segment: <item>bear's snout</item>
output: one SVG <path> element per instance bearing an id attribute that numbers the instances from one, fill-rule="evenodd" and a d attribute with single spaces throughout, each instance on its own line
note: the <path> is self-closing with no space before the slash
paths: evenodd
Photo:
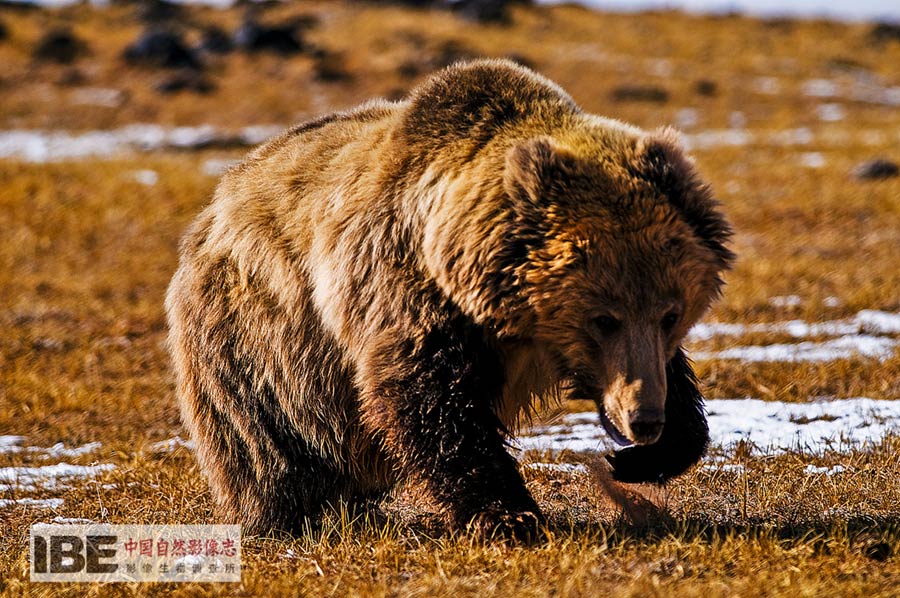
<path id="1" fill-rule="evenodd" d="M 632 438 L 635 444 L 651 444 L 658 440 L 662 433 L 665 422 L 665 417 L 664 410 L 658 409 L 638 409 L 629 413 L 628 420 Z"/>

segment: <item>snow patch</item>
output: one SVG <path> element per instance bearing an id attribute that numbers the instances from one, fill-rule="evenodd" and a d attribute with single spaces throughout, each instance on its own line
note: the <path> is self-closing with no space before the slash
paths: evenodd
<path id="1" fill-rule="evenodd" d="M 826 103 L 818 106 L 817 109 L 817 114 L 820 121 L 827 122 L 838 122 L 844 120 L 846 116 L 846 112 L 842 105 L 837 103 Z"/>
<path id="2" fill-rule="evenodd" d="M 855 447 L 879 441 L 891 432 L 900 431 L 900 401 L 880 401 L 867 398 L 837 400 L 823 400 L 810 403 L 790 403 L 752 399 L 721 399 L 707 401 L 708 420 L 712 446 L 728 449 L 741 441 L 747 441 L 760 450 L 800 450 L 817 454 L 827 449 L 839 449 Z M 519 437 L 516 444 L 523 450 L 549 451 L 555 453 L 565 450 L 576 452 L 608 451 L 614 448 L 612 441 L 608 439 L 595 412 L 566 414 L 557 424 L 536 427 Z"/>
<path id="3" fill-rule="evenodd" d="M 175 436 L 175 437 L 154 443 L 149 446 L 149 450 L 153 452 L 171 452 L 180 447 L 185 447 L 189 449 L 194 449 L 194 444 L 192 441 L 183 439 L 179 436 Z"/>
<path id="4" fill-rule="evenodd" d="M 737 360 L 748 363 L 759 362 L 824 362 L 851 358 L 855 356 L 873 358 L 883 361 L 891 357 L 900 341 L 891 338 L 868 335 L 849 335 L 822 342 L 809 341 L 793 344 L 752 345 L 735 347 L 716 352 L 697 352 L 692 354 L 692 358 L 699 360 Z"/>
<path id="5" fill-rule="evenodd" d="M 18 505 L 30 506 L 37 508 L 58 509 L 64 504 L 64 500 L 59 498 L 40 499 L 28 498 L 20 498 L 18 499 L 0 499 L 0 508 L 3 508 Z"/>
<path id="6" fill-rule="evenodd" d="M 44 458 L 70 458 L 92 453 L 98 450 L 103 444 L 99 442 L 92 442 L 78 447 L 68 448 L 61 442 L 55 444 L 49 447 L 25 446 L 21 446 L 26 437 L 15 435 L 7 435 L 5 436 L 0 436 L 0 454 L 9 453 L 19 453 L 23 452 L 40 455 Z"/>
<path id="7" fill-rule="evenodd" d="M 152 170 L 147 169 L 143 169 L 132 172 L 132 178 L 137 182 L 146 186 L 152 186 L 156 185 L 159 179 L 158 173 Z"/>
<path id="8" fill-rule="evenodd" d="M 234 159 L 228 159 L 217 158 L 204 161 L 201 167 L 201 172 L 205 175 L 214 177 L 218 177 L 225 173 L 230 168 L 240 162 L 240 160 Z"/>
<path id="9" fill-rule="evenodd" d="M 0 435 L 0 454 L 9 453 L 16 453 L 22 450 L 21 444 L 24 440 L 24 436 L 12 435 Z"/>
<path id="10" fill-rule="evenodd" d="M 103 445 L 98 440 L 78 447 L 70 448 L 65 448 L 64 444 L 60 442 L 48 448 L 32 447 L 27 448 L 28 451 L 39 452 L 44 453 L 45 458 L 70 458 L 92 453 L 98 450 Z"/>
<path id="11" fill-rule="evenodd" d="M 79 105 L 90 105 L 111 108 L 115 108 L 120 106 L 126 101 L 127 97 L 125 93 L 119 89 L 109 88 L 93 88 L 89 87 L 74 90 L 70 96 L 72 104 Z"/>
<path id="12" fill-rule="evenodd" d="M 889 334 L 900 334 L 900 313 L 895 313 L 873 310 L 863 310 L 857 313 L 855 320 L 863 330 L 874 333 Z"/>
<path id="13" fill-rule="evenodd" d="M 796 295 L 789 295 L 785 296 L 778 296 L 772 297 L 769 301 L 770 305 L 777 307 L 799 307 L 802 303 L 802 298 Z"/>
<path id="14" fill-rule="evenodd" d="M 802 88 L 802 92 L 806 95 L 810 97 L 829 98 L 837 96 L 839 92 L 839 87 L 835 82 L 825 79 L 812 79 L 803 83 Z"/>
<path id="15" fill-rule="evenodd" d="M 28 466 L 8 467 L 0 468 L 0 481 L 17 486 L 21 485 L 46 488 L 50 489 L 58 487 L 60 481 L 72 479 L 95 477 L 106 471 L 116 469 L 114 464 L 102 464 L 86 466 L 74 465 L 66 463 L 59 463 L 52 465 L 33 467 Z"/>
<path id="16" fill-rule="evenodd" d="M 815 169 L 823 168 L 827 163 L 823 155 L 819 152 L 805 152 L 800 155 L 800 164 L 806 168 Z"/>
<path id="17" fill-rule="evenodd" d="M 582 464 L 562 463 L 555 463 L 535 462 L 524 465 L 525 469 L 567 474 L 584 474 L 588 473 L 588 469 L 586 465 Z"/>
<path id="18" fill-rule="evenodd" d="M 64 524 L 89 524 L 94 523 L 92 520 L 84 518 L 72 518 L 68 517 L 56 516 L 51 521 L 51 523 Z"/>
<path id="19" fill-rule="evenodd" d="M 742 464 L 726 463 L 709 463 L 703 465 L 701 468 L 702 471 L 713 473 L 724 472 L 738 475 L 742 475 L 746 469 Z"/>
<path id="20" fill-rule="evenodd" d="M 253 146 L 284 130 L 283 126 L 271 125 L 248 126 L 236 131 L 230 131 L 207 125 L 167 128 L 159 125 L 145 124 L 134 124 L 117 129 L 92 131 L 77 133 L 62 131 L 32 130 L 16 130 L 0 131 L 0 158 L 14 158 L 36 163 L 87 158 L 106 158 L 137 151 L 152 151 L 168 149 L 199 149 L 212 146 Z"/>
<path id="21" fill-rule="evenodd" d="M 824 475 L 829 477 L 846 471 L 845 466 L 837 465 L 831 467 L 817 466 L 810 464 L 804 470 L 805 475 Z"/>
<path id="22" fill-rule="evenodd" d="M 850 319 L 809 323 L 799 320 L 794 320 L 770 323 L 759 323 L 749 324 L 712 322 L 708 323 L 699 323 L 692 328 L 688 336 L 692 340 L 702 341 L 722 336 L 739 336 L 751 333 L 778 333 L 787 334 L 795 338 L 805 338 L 819 336 L 834 336 L 858 334 L 862 332 L 875 335 L 900 334 L 900 313 L 895 313 L 873 310 L 862 310 Z M 833 304 L 837 299 L 829 298 Z"/>

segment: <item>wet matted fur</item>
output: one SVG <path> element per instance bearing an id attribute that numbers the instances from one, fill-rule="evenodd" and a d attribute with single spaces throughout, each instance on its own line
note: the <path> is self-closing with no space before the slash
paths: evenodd
<path id="1" fill-rule="evenodd" d="M 298 531 L 330 502 L 377 499 L 401 482 L 417 482 L 432 496 L 455 526 L 471 525 L 486 533 L 528 534 L 542 518 L 504 442 L 543 396 L 595 399 L 608 432 L 627 447 L 610 458 L 614 476 L 623 481 L 666 481 L 699 460 L 709 440 L 702 397 L 679 343 L 720 291 L 720 273 L 730 265 L 729 228 L 671 131 L 651 133 L 582 111 L 557 84 L 506 61 L 479 61 L 450 67 L 431 77 L 402 102 L 375 102 L 300 125 L 261 147 L 223 177 L 212 202 L 192 224 L 182 243 L 180 264 L 167 294 L 170 341 L 182 414 L 224 520 L 242 522 L 246 532 Z"/>

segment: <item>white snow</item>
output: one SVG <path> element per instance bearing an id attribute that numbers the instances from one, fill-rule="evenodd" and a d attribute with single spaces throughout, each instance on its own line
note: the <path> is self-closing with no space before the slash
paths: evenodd
<path id="1" fill-rule="evenodd" d="M 64 524 L 89 524 L 94 523 L 92 520 L 84 518 L 72 518 L 68 517 L 56 516 L 51 521 L 51 523 Z"/>
<path id="2" fill-rule="evenodd" d="M 822 153 L 818 152 L 805 152 L 800 155 L 800 164 L 806 168 L 815 169 L 823 168 L 827 163 Z"/>
<path id="3" fill-rule="evenodd" d="M 680 129 L 687 129 L 696 127 L 700 119 L 700 112 L 695 108 L 682 108 L 675 113 L 674 120 L 675 125 Z"/>
<path id="4" fill-rule="evenodd" d="M 143 169 L 132 172 L 132 177 L 135 181 L 146 186 L 152 186 L 156 185 L 159 179 L 159 174 L 155 171 L 147 169 Z"/>
<path id="5" fill-rule="evenodd" d="M 37 508 L 57 509 L 63 505 L 64 500 L 59 498 L 40 499 L 28 498 L 20 498 L 16 499 L 0 499 L 0 508 L 3 508 L 15 505 L 20 505 L 31 506 Z"/>
<path id="6" fill-rule="evenodd" d="M 45 488 L 56 488 L 59 481 L 71 479 L 95 477 L 104 472 L 115 468 L 114 464 L 101 464 L 85 466 L 62 463 L 34 467 L 30 466 L 6 467 L 0 468 L 0 481 L 14 485 L 37 486 Z"/>
<path id="7" fill-rule="evenodd" d="M 65 448 L 64 444 L 60 442 L 50 447 L 45 448 L 35 447 L 26 447 L 28 451 L 44 453 L 47 458 L 69 458 L 92 453 L 98 450 L 103 445 L 98 440 L 78 447 L 70 448 Z"/>
<path id="8" fill-rule="evenodd" d="M 682 134 L 681 140 L 686 149 L 691 150 L 697 149 L 701 150 L 722 147 L 741 147 L 749 145 L 756 141 L 756 136 L 752 133 L 744 129 L 713 129 L 690 134 Z"/>
<path id="9" fill-rule="evenodd" d="M 837 465 L 830 467 L 817 466 L 810 464 L 804 470 L 805 475 L 824 475 L 829 477 L 846 471 L 845 467 L 841 465 Z"/>
<path id="10" fill-rule="evenodd" d="M 15 453 L 26 452 L 30 454 L 36 454 L 46 458 L 68 458 L 85 455 L 96 451 L 103 445 L 99 442 L 92 442 L 78 447 L 66 448 L 64 444 L 60 442 L 48 447 L 26 446 L 21 446 L 26 437 L 15 435 L 9 435 L 5 436 L 0 436 L 0 454 L 7 453 Z"/>
<path id="11" fill-rule="evenodd" d="M 587 466 L 583 464 L 563 463 L 555 463 L 535 462 L 524 465 L 525 468 L 533 470 L 567 474 L 581 474 L 589 472 Z"/>
<path id="12" fill-rule="evenodd" d="M 900 313 L 895 313 L 873 310 L 861 310 L 857 315 L 855 319 L 859 324 L 862 329 L 872 333 L 891 334 L 900 334 Z"/>
<path id="13" fill-rule="evenodd" d="M 701 470 L 713 473 L 720 472 L 730 473 L 739 475 L 743 474 L 745 469 L 744 466 L 740 464 L 715 462 L 702 465 Z"/>
<path id="14" fill-rule="evenodd" d="M 850 319 L 826 321 L 815 323 L 809 323 L 799 320 L 794 320 L 770 323 L 741 324 L 737 323 L 699 323 L 692 328 L 688 335 L 691 340 L 703 341 L 722 336 L 739 336 L 751 333 L 778 333 L 787 334 L 795 338 L 805 338 L 817 336 L 829 336 L 852 335 L 862 332 L 875 335 L 900 334 L 900 313 L 895 313 L 873 310 L 862 310 Z"/>
<path id="15" fill-rule="evenodd" d="M 803 82 L 802 89 L 804 94 L 811 97 L 830 98 L 839 94 L 840 89 L 836 82 L 825 79 L 814 79 Z"/>
<path id="16" fill-rule="evenodd" d="M 40 163 L 63 160 L 110 157 L 136 151 L 151 151 L 165 149 L 194 149 L 218 145 L 253 146 L 284 130 L 283 126 L 271 125 L 249 126 L 236 131 L 223 130 L 211 125 L 189 126 L 169 128 L 151 124 L 133 124 L 117 129 L 90 131 L 79 133 L 63 131 L 31 130 L 27 129 L 0 131 L 0 158 L 13 158 Z"/>
<path id="17" fill-rule="evenodd" d="M 690 13 L 707 14 L 727 14 L 736 11 L 754 16 L 777 17 L 823 18 L 852 21 L 869 20 L 900 20 L 900 6 L 893 0 L 857 0 L 853 2 L 835 2 L 831 0 L 580 0 L 580 4 L 601 10 L 620 12 L 635 12 L 649 10 L 682 10 Z M 8 0 L 15 3 L 31 4 L 52 8 L 59 8 L 77 4 L 83 0 Z M 193 4 L 222 9 L 233 6 L 237 0 L 169 0 L 178 4 Z M 93 6 L 104 7 L 110 4 L 110 0 L 87 0 Z M 541 4 L 557 4 L 569 0 L 537 0 Z"/>
<path id="18" fill-rule="evenodd" d="M 880 401 L 867 398 L 824 400 L 808 403 L 790 403 L 752 399 L 721 399 L 707 401 L 708 418 L 712 445 L 727 449 L 743 439 L 763 451 L 797 449 L 816 454 L 830 447 L 835 449 L 854 447 L 877 442 L 890 432 L 900 431 L 900 401 Z M 604 431 L 595 412 L 584 412 L 565 415 L 560 423 L 537 427 L 519 436 L 517 444 L 521 449 L 556 452 L 567 450 L 576 452 L 593 451 L 607 451 L 614 448 Z"/>
<path id="19" fill-rule="evenodd" d="M 838 103 L 826 103 L 818 106 L 817 109 L 817 114 L 819 119 L 824 122 L 838 122 L 843 120 L 846 116 L 846 112 L 842 105 Z"/>
<path id="20" fill-rule="evenodd" d="M 785 296 L 776 296 L 771 298 L 769 302 L 772 306 L 779 307 L 796 307 L 802 305 L 802 298 L 796 295 L 789 295 Z"/>
<path id="21" fill-rule="evenodd" d="M 185 447 L 191 449 L 195 448 L 192 441 L 184 439 L 176 435 L 175 437 L 154 443 L 149 446 L 149 450 L 153 452 L 170 452 L 179 447 Z"/>
<path id="22" fill-rule="evenodd" d="M 20 445 L 24 438 L 23 436 L 15 435 L 0 435 L 0 454 L 7 453 L 15 453 L 19 452 L 23 449 Z"/>
<path id="23" fill-rule="evenodd" d="M 122 90 L 111 88 L 103 88 L 85 87 L 73 91 L 70 97 L 72 104 L 81 105 L 91 105 L 112 108 L 118 107 L 124 103 L 127 98 L 126 94 Z"/>
<path id="24" fill-rule="evenodd" d="M 739 346 L 716 352 L 701 351 L 692 353 L 691 358 L 698 360 L 737 360 L 748 363 L 757 362 L 823 362 L 851 358 L 857 356 L 886 360 L 892 356 L 900 341 L 891 338 L 867 335 L 848 335 L 827 341 L 819 342 L 807 341 L 795 344 L 780 344 Z"/>
<path id="25" fill-rule="evenodd" d="M 603 10 L 623 12 L 634 12 L 646 10 L 673 10 L 677 9 L 692 13 L 709 14 L 725 14 L 737 11 L 749 15 L 773 17 L 825 18 L 854 21 L 880 19 L 889 20 L 900 20 L 900 5 L 894 0 L 857 0 L 853 2 L 845 2 L 830 0 L 580 0 L 580 4 Z M 564 2 L 568 0 L 539 0 L 543 5 Z"/>
<path id="26" fill-rule="evenodd" d="M 230 168 L 240 161 L 235 159 L 214 158 L 204 161 L 201 168 L 201 172 L 206 175 L 216 177 L 220 176 Z"/>

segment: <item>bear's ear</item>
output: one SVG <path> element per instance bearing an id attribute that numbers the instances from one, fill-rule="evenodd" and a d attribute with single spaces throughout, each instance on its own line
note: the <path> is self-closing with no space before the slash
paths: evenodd
<path id="1" fill-rule="evenodd" d="M 516 202 L 523 202 L 532 206 L 546 205 L 546 198 L 557 188 L 563 186 L 575 174 L 576 162 L 574 155 L 566 149 L 559 147 L 550 137 L 536 137 L 519 143 L 511 148 L 507 154 L 504 181 L 505 191 Z"/>
<path id="2" fill-rule="evenodd" d="M 728 269 L 736 256 L 726 247 L 733 232 L 717 208 L 719 204 L 714 198 L 709 187 L 701 181 L 692 162 L 686 155 L 681 145 L 678 132 L 668 126 L 638 140 L 634 162 L 631 166 L 632 174 L 654 186 L 678 211 L 700 239 L 716 256 L 722 269 Z"/>

